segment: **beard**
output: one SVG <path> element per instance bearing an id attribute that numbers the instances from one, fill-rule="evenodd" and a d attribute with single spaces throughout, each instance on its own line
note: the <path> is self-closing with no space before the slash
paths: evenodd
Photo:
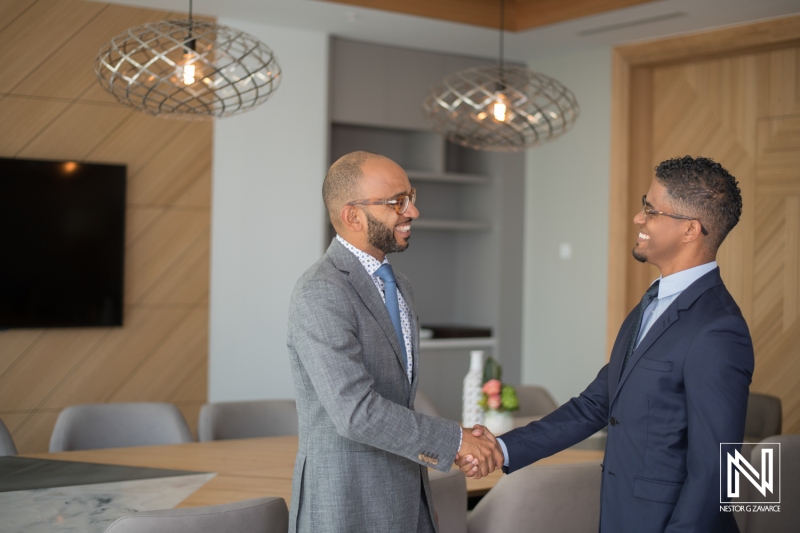
<path id="1" fill-rule="evenodd" d="M 398 243 L 396 239 L 392 228 L 388 227 L 378 220 L 370 215 L 370 213 L 364 210 L 368 224 L 367 233 L 368 239 L 368 243 L 372 246 L 386 254 L 405 251 L 409 245 L 408 238 L 405 244 Z"/>
<path id="2" fill-rule="evenodd" d="M 641 252 L 637 251 L 638 245 L 633 248 L 632 253 L 632 254 L 634 258 L 635 259 L 641 263 L 645 263 L 647 261 L 647 257 Z"/>

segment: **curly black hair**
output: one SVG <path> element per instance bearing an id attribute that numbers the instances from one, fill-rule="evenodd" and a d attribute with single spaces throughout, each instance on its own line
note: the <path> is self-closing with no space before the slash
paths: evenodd
<path id="1" fill-rule="evenodd" d="M 702 157 L 693 158 L 689 155 L 664 161 L 655 168 L 657 180 L 665 187 L 668 196 L 674 205 L 687 215 L 698 218 L 709 233 L 706 241 L 711 250 L 716 251 L 732 228 L 738 223 L 742 210 L 742 201 L 741 192 L 735 179 L 726 169 L 711 159 Z"/>

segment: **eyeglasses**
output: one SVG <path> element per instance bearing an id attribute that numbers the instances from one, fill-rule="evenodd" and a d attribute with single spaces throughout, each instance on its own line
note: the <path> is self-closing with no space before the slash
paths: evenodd
<path id="1" fill-rule="evenodd" d="M 684 216 L 686 215 L 673 214 L 655 210 L 647 207 L 646 195 L 642 195 L 642 212 L 645 217 L 645 222 L 648 215 L 662 215 L 676 219 L 691 220 L 697 220 L 700 224 L 701 232 L 704 236 L 708 236 L 708 231 L 703 227 L 702 223 L 698 218 L 694 217 Z"/>
<path id="2" fill-rule="evenodd" d="M 401 214 L 405 213 L 409 205 L 415 203 L 416 197 L 416 189 L 412 188 L 410 193 L 405 193 L 398 195 L 391 199 L 372 199 L 351 201 L 346 205 L 393 205 L 397 213 Z"/>

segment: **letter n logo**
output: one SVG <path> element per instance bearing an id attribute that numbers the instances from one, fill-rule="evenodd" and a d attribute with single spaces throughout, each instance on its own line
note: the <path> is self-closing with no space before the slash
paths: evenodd
<path id="1" fill-rule="evenodd" d="M 765 443 L 760 445 L 760 452 L 751 458 L 756 466 L 750 463 L 740 452 L 740 448 L 744 443 L 722 443 L 720 447 L 720 462 L 721 470 L 720 475 L 721 495 L 726 496 L 725 500 L 743 498 L 748 501 L 735 500 L 735 503 L 780 503 L 780 471 L 775 469 L 780 466 L 780 443 Z M 744 482 L 742 477 L 753 487 L 749 488 Z M 741 494 L 741 488 L 750 489 Z M 745 448 L 752 449 L 752 444 Z M 721 503 L 725 502 L 721 497 Z"/>

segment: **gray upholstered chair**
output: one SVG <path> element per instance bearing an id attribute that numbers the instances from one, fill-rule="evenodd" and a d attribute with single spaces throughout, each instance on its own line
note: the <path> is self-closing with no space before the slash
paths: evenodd
<path id="1" fill-rule="evenodd" d="M 429 470 L 429 476 L 434 506 L 438 517 L 440 533 L 466 533 L 467 505 L 467 494 L 466 479 L 463 473 L 455 466 L 447 474 L 439 471 Z"/>
<path id="2" fill-rule="evenodd" d="M 418 390 L 415 397 L 414 405 L 414 409 L 418 412 L 423 414 L 437 417 L 441 417 L 441 415 L 429 397 L 425 394 Z"/>
<path id="3" fill-rule="evenodd" d="M 248 533 L 285 533 L 288 529 L 288 509 L 283 498 L 269 497 L 248 500 L 221 505 L 153 511 L 145 511 L 119 518 L 106 529 L 104 533 L 210 533 L 225 532 Z"/>
<path id="4" fill-rule="evenodd" d="M 591 462 L 557 465 L 530 466 L 500 479 L 497 485 L 488 492 L 469 515 L 467 521 L 469 533 L 483 533 L 505 531 L 539 531 L 551 533 L 597 533 L 599 525 L 601 473 L 600 460 Z"/>
<path id="5" fill-rule="evenodd" d="M 274 436 L 298 435 L 298 419 L 295 400 L 261 400 L 254 401 L 208 403 L 201 408 L 198 426 L 198 437 L 200 441 L 207 441 Z"/>
<path id="6" fill-rule="evenodd" d="M 750 533 L 767 533 L 797 531 L 800 524 L 800 508 L 797 504 L 800 500 L 800 434 L 770 436 L 762 440 L 751 452 L 750 462 L 757 472 L 761 472 L 761 449 L 765 443 L 780 443 L 780 512 L 753 512 L 745 513 L 744 519 L 745 525 L 743 532 Z M 768 494 L 771 498 L 765 498 L 747 482 L 743 481 L 740 486 L 746 490 L 747 497 L 744 501 L 756 502 L 772 500 L 772 495 Z"/>
<path id="7" fill-rule="evenodd" d="M 545 388 L 540 386 L 521 385 L 515 387 L 520 403 L 520 409 L 514 412 L 514 417 L 540 417 L 546 415 L 555 410 L 558 406 L 555 400 L 552 396 Z"/>
<path id="8" fill-rule="evenodd" d="M 189 442 L 193 440 L 191 432 L 182 414 L 174 405 L 167 403 L 133 402 L 129 403 L 84 404 L 67 407 L 58 416 L 51 438 L 49 452 L 55 452 L 90 449 L 172 444 Z"/>
<path id="9" fill-rule="evenodd" d="M 745 427 L 745 442 L 751 442 L 756 443 L 767 437 L 781 434 L 782 426 L 782 407 L 780 398 L 764 394 L 754 393 L 750 393 L 749 395 Z"/>
<path id="10" fill-rule="evenodd" d="M 0 418 L 0 456 L 17 455 L 17 450 L 15 444 L 11 435 L 7 428 Z"/>

